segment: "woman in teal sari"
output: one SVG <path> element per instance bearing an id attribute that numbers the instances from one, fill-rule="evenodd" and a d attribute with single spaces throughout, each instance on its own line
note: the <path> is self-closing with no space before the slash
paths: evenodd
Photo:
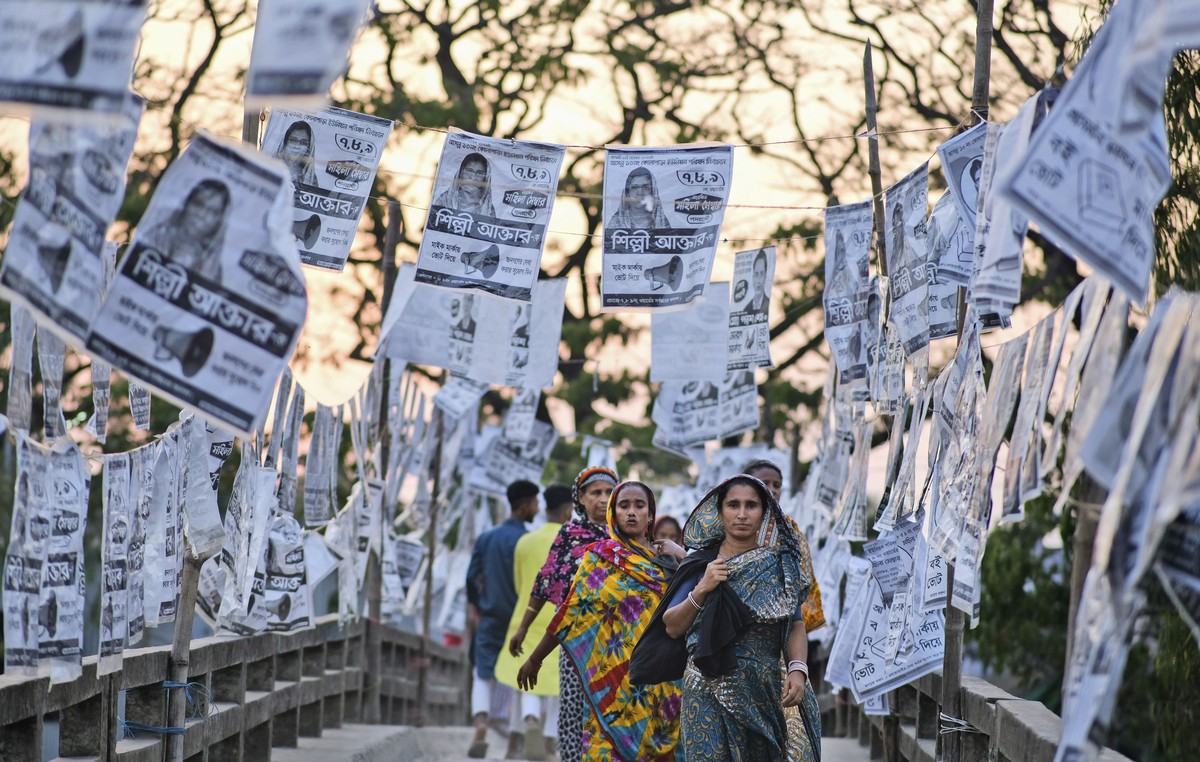
<path id="1" fill-rule="evenodd" d="M 807 639 L 802 610 L 810 585 L 798 539 L 764 484 L 754 477 L 739 474 L 713 489 L 693 512 L 684 528 L 684 544 L 697 550 L 681 564 L 665 597 L 668 606 L 661 618 L 669 637 L 686 639 L 688 657 L 684 677 L 680 735 L 687 762 L 789 759 L 788 732 L 782 707 L 800 705 L 802 718 L 811 725 L 819 720 L 819 710 L 807 680 Z M 819 752 L 819 735 L 809 734 L 815 743 L 805 750 L 799 760 L 817 760 Z M 788 674 L 781 695 L 779 679 L 781 665 L 786 662 Z"/>

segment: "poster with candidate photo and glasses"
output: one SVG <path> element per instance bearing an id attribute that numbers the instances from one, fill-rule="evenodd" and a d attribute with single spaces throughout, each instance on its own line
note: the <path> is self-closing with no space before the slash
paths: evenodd
<path id="1" fill-rule="evenodd" d="M 393 121 L 333 107 L 312 111 L 272 110 L 262 142 L 262 151 L 279 159 L 286 165 L 294 190 L 291 227 L 303 264 L 334 271 L 343 270 L 374 180 L 379 161 L 393 126 Z"/>
<path id="2" fill-rule="evenodd" d="M 475 289 L 501 297 L 529 302 L 536 282 L 565 149 L 558 145 L 495 139 L 462 132 L 450 132 L 445 140 L 418 257 L 415 282 L 454 289 Z"/>
<path id="3" fill-rule="evenodd" d="M 606 153 L 603 197 L 602 311 L 619 311 L 681 308 L 705 295 L 729 192 L 733 166 L 732 146 L 723 145 L 664 148 L 609 148 Z"/>
<path id="4" fill-rule="evenodd" d="M 125 374 L 245 437 L 255 430 L 268 409 L 277 378 L 290 357 L 306 316 L 307 294 L 290 228 L 291 211 L 282 164 L 241 146 L 224 144 L 201 134 L 164 174 L 92 325 L 86 348 Z"/>
<path id="5" fill-rule="evenodd" d="M 0 113 L 25 115 L 34 114 L 37 119 L 88 120 L 110 120 L 120 123 L 128 105 L 131 70 L 147 5 L 146 0 L 4 0 L 0 14 Z"/>

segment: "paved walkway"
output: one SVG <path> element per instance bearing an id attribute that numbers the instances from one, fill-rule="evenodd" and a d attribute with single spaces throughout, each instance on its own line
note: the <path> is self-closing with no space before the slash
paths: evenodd
<path id="1" fill-rule="evenodd" d="M 470 762 L 465 754 L 473 733 L 470 728 L 417 728 L 381 725 L 346 725 L 341 728 L 325 730 L 320 738 L 302 738 L 297 749 L 273 749 L 272 762 Z M 866 749 L 851 739 L 825 739 L 822 746 L 822 762 L 867 762 L 869 756 Z M 493 731 L 489 736 L 489 760 L 504 760 L 505 739 Z"/>

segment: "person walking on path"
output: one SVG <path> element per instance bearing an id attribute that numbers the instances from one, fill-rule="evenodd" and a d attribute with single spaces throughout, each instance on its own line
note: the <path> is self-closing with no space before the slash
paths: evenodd
<path id="1" fill-rule="evenodd" d="M 592 543 L 607 539 L 607 509 L 609 497 L 618 480 L 616 473 L 604 467 L 590 467 L 582 470 L 576 478 L 572 493 L 575 517 L 561 527 L 533 584 L 530 598 L 517 631 L 509 641 L 509 651 L 514 656 L 521 656 L 526 635 L 547 602 L 551 603 L 550 614 L 564 601 L 586 547 Z M 581 743 L 586 706 L 584 688 L 565 653 L 560 653 L 558 727 L 560 762 L 581 762 Z M 534 633 L 539 639 L 546 628 L 540 626 Z"/>
<path id="2" fill-rule="evenodd" d="M 508 647 L 501 650 L 495 668 L 496 680 L 517 690 L 518 657 L 524 648 L 533 648 L 540 636 L 529 636 L 527 627 L 523 638 L 518 637 L 520 628 L 530 604 L 535 580 L 546 559 L 563 523 L 570 518 L 573 506 L 572 488 L 561 484 L 552 484 L 544 490 L 546 523 L 520 538 L 516 546 L 514 561 L 514 582 L 520 598 L 510 620 L 506 640 Z M 520 715 L 525 721 L 525 760 L 544 760 L 552 749 L 558 725 L 559 670 L 547 670 L 533 691 L 520 693 Z M 539 607 L 540 611 L 533 620 L 533 633 L 544 632 L 553 615 L 553 609 Z M 545 705 L 545 724 L 541 721 Z"/>
<path id="3" fill-rule="evenodd" d="M 474 719 L 475 735 L 468 752 L 470 758 L 484 758 L 487 752 L 486 734 L 491 715 L 509 707 L 513 693 L 505 686 L 497 684 L 494 673 L 495 665 L 518 598 L 514 581 L 514 556 L 517 543 L 527 531 L 526 523 L 534 518 L 538 510 L 539 486 L 526 480 L 518 480 L 507 486 L 507 496 L 511 511 L 510 517 L 499 525 L 482 533 L 476 541 L 472 552 L 467 574 L 468 611 L 475 625 L 472 647 L 474 665 L 471 698 L 471 709 Z M 521 739 L 521 735 L 510 732 L 509 750 L 514 752 Z"/>
<path id="4" fill-rule="evenodd" d="M 639 482 L 624 482 L 614 489 L 608 504 L 608 539 L 587 546 L 564 603 L 558 609 L 550 628 L 521 668 L 517 681 L 525 690 L 535 685 L 543 659 L 561 643 L 574 669 L 584 683 L 589 710 L 582 737 L 583 758 L 589 762 L 674 762 L 679 741 L 680 695 L 678 681 L 650 685 L 631 685 L 628 668 L 633 647 L 650 621 L 677 563 L 675 558 L 654 557 L 649 536 L 655 516 L 655 500 L 650 488 Z"/>
<path id="5" fill-rule="evenodd" d="M 801 609 L 810 589 L 800 545 L 790 523 L 761 480 L 740 474 L 720 484 L 701 501 L 684 526 L 685 545 L 696 550 L 680 566 L 665 597 L 668 603 L 660 618 L 669 637 L 686 640 L 687 664 L 684 672 L 681 735 L 687 762 L 730 762 L 741 759 L 785 760 L 791 752 L 783 706 L 801 705 L 802 720 L 810 725 L 820 713 L 813 693 L 807 689 L 808 642 Z M 815 731 L 808 735 L 815 745 L 802 760 L 812 762 L 819 753 L 819 736 Z M 786 682 L 781 692 L 779 682 L 781 659 L 787 664 Z"/>

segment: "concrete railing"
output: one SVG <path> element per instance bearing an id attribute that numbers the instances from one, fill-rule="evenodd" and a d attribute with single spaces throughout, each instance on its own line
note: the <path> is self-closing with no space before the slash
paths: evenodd
<path id="1" fill-rule="evenodd" d="M 295 747 L 300 737 L 320 736 L 323 729 L 379 717 L 382 722 L 396 724 L 462 725 L 468 721 L 469 675 L 465 652 L 430 643 L 425 705 L 417 706 L 422 647 L 420 636 L 363 621 L 341 630 L 334 614 L 318 620 L 316 627 L 288 634 L 265 634 L 242 638 L 212 637 L 192 642 L 189 666 L 189 719 L 184 730 L 184 758 L 192 762 L 246 762 L 270 759 L 272 747 Z M 7 762 L 42 762 L 46 721 L 58 719 L 58 756 L 109 762 L 162 762 L 167 728 L 167 692 L 162 685 L 168 672 L 169 646 L 127 650 L 121 671 L 98 678 L 96 656 L 85 658 L 83 676 L 73 681 L 50 686 L 48 678 L 20 678 L 0 675 L 0 760 Z M 368 642 L 379 642 L 379 675 L 366 674 Z M 126 724 L 157 728 L 159 732 L 140 730 L 127 737 Z"/>
<path id="2" fill-rule="evenodd" d="M 966 762 L 1052 762 L 1061 733 L 1061 719 L 1039 702 L 1020 699 L 979 678 L 963 676 L 961 692 L 962 718 L 971 728 L 959 732 L 961 761 Z M 937 740 L 941 724 L 939 702 L 942 693 L 940 673 L 934 673 L 890 692 L 888 698 L 892 714 L 888 716 L 865 715 L 861 708 L 850 703 L 840 709 L 833 734 L 856 736 L 861 744 L 868 747 L 871 759 L 886 759 L 890 762 L 934 762 L 937 758 Z M 1101 762 L 1131 762 L 1128 758 L 1107 748 L 1100 756 Z"/>

